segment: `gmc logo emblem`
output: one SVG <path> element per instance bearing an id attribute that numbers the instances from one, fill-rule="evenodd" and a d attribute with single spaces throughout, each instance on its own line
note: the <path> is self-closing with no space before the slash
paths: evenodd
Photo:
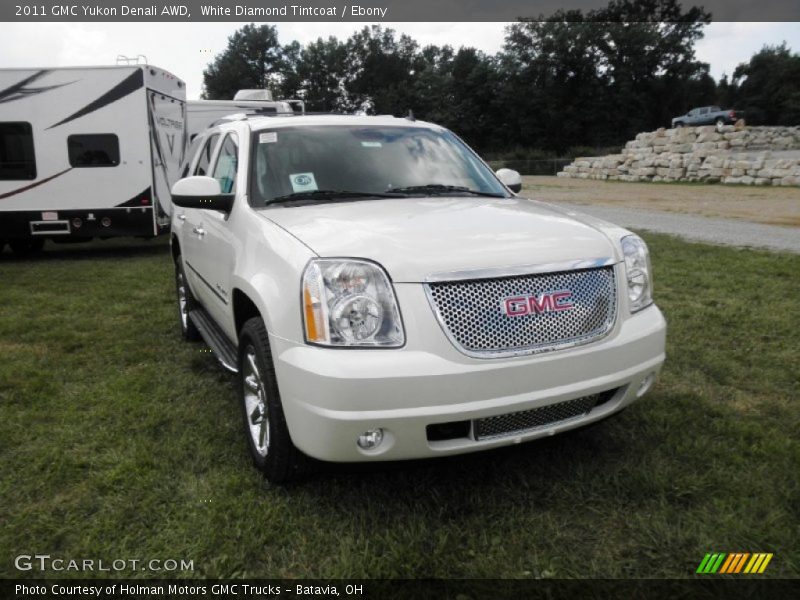
<path id="1" fill-rule="evenodd" d="M 503 299 L 501 304 L 501 308 L 504 314 L 510 317 L 515 317 L 533 314 L 537 314 L 570 310 L 574 307 L 574 303 L 570 301 L 573 292 L 566 290 L 545 292 L 538 295 L 520 296 L 511 297 Z"/>

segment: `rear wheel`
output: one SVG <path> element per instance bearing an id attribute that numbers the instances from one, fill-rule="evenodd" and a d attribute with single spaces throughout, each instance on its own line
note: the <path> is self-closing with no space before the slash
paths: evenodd
<path id="1" fill-rule="evenodd" d="M 254 463 L 270 482 L 280 484 L 302 476 L 308 460 L 293 444 L 287 426 L 279 393 L 266 329 L 262 320 L 256 317 L 248 320 L 242 328 L 239 339 L 239 395 L 249 452 Z"/>
<path id="2" fill-rule="evenodd" d="M 721 129 L 725 124 L 725 120 L 721 117 L 718 117 L 715 121 L 715 125 L 717 129 Z"/>
<path id="3" fill-rule="evenodd" d="M 21 256 L 26 256 L 40 252 L 43 248 L 44 244 L 44 239 L 40 237 L 35 238 L 19 239 L 9 241 L 9 246 L 14 253 Z"/>
<path id="4" fill-rule="evenodd" d="M 674 126 L 676 128 L 680 128 L 684 127 L 684 123 L 682 122 L 676 122 Z"/>
<path id="5" fill-rule="evenodd" d="M 0 252 L 1 254 L 4 249 L 6 244 L 6 242 L 4 239 L 0 239 Z"/>
<path id="6" fill-rule="evenodd" d="M 189 312 L 195 308 L 195 301 L 186 279 L 183 269 L 180 256 L 178 256 L 175 265 L 175 276 L 178 314 L 182 337 L 187 341 L 191 342 L 200 340 L 201 336 L 197 328 L 191 318 L 189 318 Z"/>

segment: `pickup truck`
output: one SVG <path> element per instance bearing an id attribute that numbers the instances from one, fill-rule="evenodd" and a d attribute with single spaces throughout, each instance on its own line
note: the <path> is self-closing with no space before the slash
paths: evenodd
<path id="1" fill-rule="evenodd" d="M 692 109 L 684 115 L 676 117 L 672 119 L 672 127 L 675 128 L 686 126 L 716 125 L 718 127 L 725 125 L 734 124 L 738 118 L 736 111 L 732 109 L 722 109 L 718 106 L 706 106 Z"/>
<path id="2" fill-rule="evenodd" d="M 520 196 L 521 176 L 510 170 L 493 171 L 458 136 L 439 126 L 407 118 L 320 115 L 236 118 L 200 133 L 182 178 L 172 187 L 173 211 L 171 238 L 180 329 L 185 340 L 204 340 L 224 367 L 236 374 L 245 439 L 253 462 L 274 483 L 299 477 L 312 458 L 336 462 L 404 460 L 480 451 L 546 437 L 596 422 L 621 411 L 649 391 L 665 359 L 665 320 L 653 301 L 652 272 L 646 243 L 628 230 L 569 210 Z"/>

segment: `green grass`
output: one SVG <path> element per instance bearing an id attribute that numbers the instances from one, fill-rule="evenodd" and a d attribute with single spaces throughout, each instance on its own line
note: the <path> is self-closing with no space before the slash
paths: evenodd
<path id="1" fill-rule="evenodd" d="M 4 252 L 0 262 L 0 577 L 20 577 L 12 562 L 18 554 L 44 553 L 63 558 L 193 559 L 195 576 L 342 577 L 690 577 L 707 551 L 775 552 L 766 575 L 797 577 L 800 572 L 800 257 L 687 243 L 648 234 L 656 275 L 656 297 L 669 322 L 667 364 L 655 391 L 616 418 L 588 430 L 500 451 L 443 460 L 375 467 L 329 467 L 308 481 L 285 488 L 269 487 L 249 463 L 232 380 L 200 346 L 183 344 L 178 335 L 168 249 L 163 242 L 101 242 L 88 247 L 49 247 L 39 259 L 19 261 Z M 123 572 L 128 576 L 149 576 L 149 572 Z"/>

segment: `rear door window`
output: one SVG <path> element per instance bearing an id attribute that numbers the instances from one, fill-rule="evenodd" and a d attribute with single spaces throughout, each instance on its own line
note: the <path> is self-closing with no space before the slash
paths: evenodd
<path id="1" fill-rule="evenodd" d="M 195 176 L 209 176 L 209 167 L 212 155 L 220 134 L 214 134 L 208 138 L 208 140 L 201 150 L 201 154 L 198 162 L 195 168 L 194 173 Z"/>
<path id="2" fill-rule="evenodd" d="M 181 170 L 181 178 L 184 178 L 190 175 L 191 164 L 192 160 L 196 154 L 202 139 L 195 136 L 194 137 L 186 154 L 186 161 Z"/>
<path id="3" fill-rule="evenodd" d="M 217 160 L 213 176 L 220 184 L 220 189 L 223 194 L 233 193 L 235 190 L 235 183 L 238 164 L 238 139 L 235 133 L 230 133 L 225 138 L 222 144 Z"/>

